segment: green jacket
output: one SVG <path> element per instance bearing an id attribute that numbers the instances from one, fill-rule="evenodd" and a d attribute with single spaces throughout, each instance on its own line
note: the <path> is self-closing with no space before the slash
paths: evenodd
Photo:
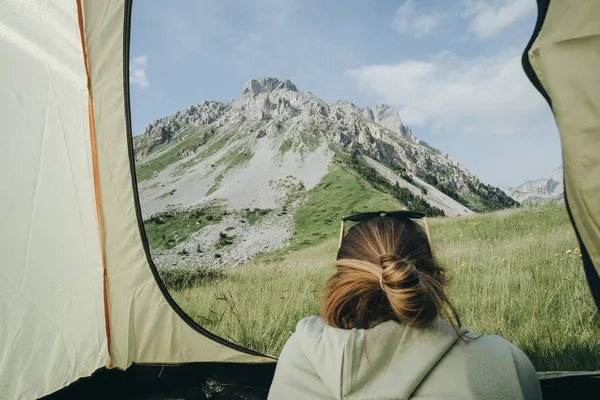
<path id="1" fill-rule="evenodd" d="M 524 353 L 511 343 L 498 336 L 480 336 L 462 329 L 468 341 L 459 340 L 449 324 L 438 317 L 428 328 L 414 328 L 391 321 L 385 322 L 368 329 L 346 330 L 327 326 L 320 317 L 307 317 L 298 322 L 295 333 L 288 340 L 281 354 L 268 399 L 439 399 L 534 400 L 541 399 L 541 389 L 534 367 Z"/>

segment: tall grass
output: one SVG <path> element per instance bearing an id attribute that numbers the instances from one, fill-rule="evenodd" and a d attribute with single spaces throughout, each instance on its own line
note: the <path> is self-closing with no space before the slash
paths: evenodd
<path id="1" fill-rule="evenodd" d="M 332 244 L 328 242 L 311 249 L 306 249 L 264 262 L 251 262 L 244 266 L 223 271 L 223 275 L 212 279 L 206 279 L 204 283 L 195 287 L 176 288 L 171 291 L 173 296 L 180 306 L 195 320 L 205 328 L 233 342 L 267 354 L 278 355 L 285 342 L 294 330 L 296 323 L 304 316 L 318 314 L 322 285 L 333 270 L 330 265 L 333 252 Z"/>
<path id="2" fill-rule="evenodd" d="M 465 326 L 476 332 L 501 335 L 521 348 L 531 359 L 538 371 L 565 370 L 600 370 L 600 321 L 585 280 L 575 237 L 563 205 L 544 205 L 507 212 L 499 212 L 468 217 L 432 219 L 431 226 L 436 255 L 451 277 L 449 292 Z M 305 316 L 319 314 L 322 286 L 333 271 L 331 266 L 336 253 L 336 240 L 333 238 L 314 247 L 255 262 L 202 279 L 195 286 L 173 289 L 173 295 L 186 312 L 203 326 L 229 340 L 267 354 L 278 355 L 298 320 Z"/>

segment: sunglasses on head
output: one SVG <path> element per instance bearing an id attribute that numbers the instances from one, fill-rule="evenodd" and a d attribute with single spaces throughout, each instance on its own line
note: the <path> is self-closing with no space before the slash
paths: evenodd
<path id="1" fill-rule="evenodd" d="M 395 211 L 377 211 L 360 213 L 345 217 L 342 217 L 339 241 L 339 248 L 341 248 L 342 243 L 345 232 L 345 224 L 347 221 L 356 222 L 362 222 L 377 217 L 389 216 L 398 218 L 411 219 L 422 219 L 432 255 L 433 253 L 433 247 L 429 227 L 427 220 L 426 215 L 422 213 L 408 210 L 399 210 Z"/>

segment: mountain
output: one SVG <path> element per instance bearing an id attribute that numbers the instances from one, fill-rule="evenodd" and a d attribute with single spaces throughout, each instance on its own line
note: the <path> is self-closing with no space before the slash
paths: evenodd
<path id="1" fill-rule="evenodd" d="M 506 192 L 513 199 L 521 203 L 537 203 L 551 201 L 559 201 L 563 200 L 564 193 L 563 178 L 563 167 L 561 164 L 549 177 L 525 182 L 525 183 L 514 188 L 508 188 Z"/>
<path id="2" fill-rule="evenodd" d="M 300 92 L 291 81 L 272 78 L 251 79 L 242 90 L 240 98 L 227 103 L 206 101 L 151 123 L 133 139 L 140 199 L 146 228 L 155 261 L 159 265 L 228 265 L 245 261 L 257 254 L 284 248 L 291 249 L 313 246 L 337 234 L 340 217 L 368 209 L 411 208 L 432 215 L 456 216 L 514 206 L 516 202 L 499 189 L 482 183 L 473 174 L 447 155 L 419 140 L 402 121 L 396 109 L 385 104 L 363 109 L 345 100 L 329 105 L 311 92 Z"/>

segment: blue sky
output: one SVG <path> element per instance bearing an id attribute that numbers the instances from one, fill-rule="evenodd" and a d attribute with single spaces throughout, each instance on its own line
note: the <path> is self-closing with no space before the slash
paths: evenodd
<path id="1" fill-rule="evenodd" d="M 561 162 L 559 137 L 550 109 L 527 80 L 520 65 L 520 56 L 533 31 L 536 15 L 536 0 L 410 0 L 406 1 L 290 0 L 181 0 L 174 2 L 159 0 L 136 0 L 133 6 L 130 67 L 133 129 L 137 134 L 149 122 L 205 100 L 227 101 L 238 98 L 248 79 L 265 76 L 291 79 L 301 91 L 311 91 L 327 101 L 348 100 L 362 107 L 385 103 L 395 106 L 407 124 L 419 138 L 447 153 L 488 183 L 504 188 L 549 175 Z"/>

